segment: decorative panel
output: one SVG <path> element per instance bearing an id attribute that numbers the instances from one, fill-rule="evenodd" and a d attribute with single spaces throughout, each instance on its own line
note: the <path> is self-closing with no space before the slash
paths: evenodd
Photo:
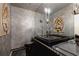
<path id="1" fill-rule="evenodd" d="M 0 36 L 6 35 L 9 34 L 10 30 L 10 9 L 8 4 L 4 3 L 3 3 L 1 7 L 0 18 Z"/>
<path id="2" fill-rule="evenodd" d="M 64 22 L 63 23 L 63 18 L 62 17 L 58 17 L 54 19 L 54 32 L 63 32 Z"/>

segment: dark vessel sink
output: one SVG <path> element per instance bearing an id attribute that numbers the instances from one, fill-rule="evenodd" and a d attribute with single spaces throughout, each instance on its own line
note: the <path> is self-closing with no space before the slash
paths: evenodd
<path id="1" fill-rule="evenodd" d="M 44 43 L 45 44 L 49 45 L 47 46 L 52 46 L 62 42 L 68 41 L 68 40 L 72 39 L 72 37 L 62 36 L 58 36 L 60 35 L 56 36 L 58 35 L 54 35 L 50 36 L 37 36 L 34 38 Z"/>

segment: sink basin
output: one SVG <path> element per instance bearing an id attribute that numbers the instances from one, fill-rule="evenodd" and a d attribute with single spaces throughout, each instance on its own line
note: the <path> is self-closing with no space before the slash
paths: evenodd
<path id="1" fill-rule="evenodd" d="M 56 44 L 70 40 L 70 38 L 68 37 L 64 37 L 60 36 L 62 37 L 58 36 L 47 36 L 49 37 L 45 36 L 41 37 L 42 36 L 39 36 L 35 37 L 36 39 L 50 46 L 56 45 Z"/>

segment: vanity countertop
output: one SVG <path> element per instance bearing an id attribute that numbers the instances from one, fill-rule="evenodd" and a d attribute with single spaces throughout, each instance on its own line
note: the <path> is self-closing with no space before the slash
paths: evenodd
<path id="1" fill-rule="evenodd" d="M 79 46 L 77 45 L 76 44 L 74 39 L 66 41 L 67 42 L 58 43 L 60 44 L 52 45 L 51 47 L 36 39 L 33 39 L 36 41 L 49 49 L 53 51 L 62 56 L 62 55 L 67 56 L 78 56 L 79 54 Z"/>
<path id="2" fill-rule="evenodd" d="M 68 52 L 69 53 L 71 54 L 69 55 L 68 53 L 69 56 L 72 55 L 79 55 L 79 46 L 76 44 L 74 39 L 72 40 L 70 40 L 56 45 L 55 45 L 51 47 L 65 54 L 66 56 Z"/>

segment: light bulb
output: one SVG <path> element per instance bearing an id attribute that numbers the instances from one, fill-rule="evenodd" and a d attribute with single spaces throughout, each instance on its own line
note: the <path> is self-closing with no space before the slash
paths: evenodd
<path id="1" fill-rule="evenodd" d="M 48 13 L 48 9 L 46 8 L 44 9 L 45 13 Z"/>
<path id="2" fill-rule="evenodd" d="M 46 8 L 44 9 L 45 13 L 50 14 L 51 12 L 50 8 Z"/>
<path id="3" fill-rule="evenodd" d="M 48 14 L 52 13 L 51 12 L 50 8 L 48 8 Z"/>

